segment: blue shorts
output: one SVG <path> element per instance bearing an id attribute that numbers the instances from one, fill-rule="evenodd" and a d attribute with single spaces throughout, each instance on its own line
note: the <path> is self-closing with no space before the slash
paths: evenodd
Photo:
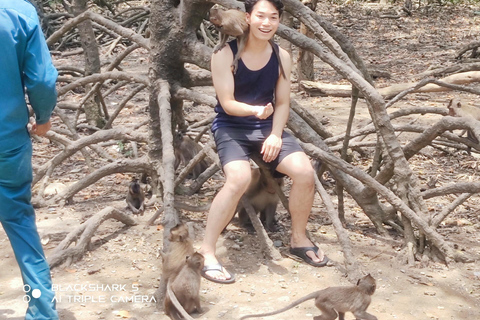
<path id="1" fill-rule="evenodd" d="M 229 162 L 237 160 L 244 160 L 249 161 L 250 156 L 253 152 L 260 153 L 263 143 L 270 134 L 272 129 L 249 129 L 226 127 L 219 127 L 214 133 L 214 137 L 218 154 L 223 168 Z M 295 152 L 303 152 L 303 150 L 297 142 L 295 138 L 286 132 L 282 132 L 282 147 L 276 159 L 269 163 L 266 163 L 272 172 L 276 177 L 283 176 L 283 175 L 275 171 L 276 168 L 281 161 L 287 156 Z"/>

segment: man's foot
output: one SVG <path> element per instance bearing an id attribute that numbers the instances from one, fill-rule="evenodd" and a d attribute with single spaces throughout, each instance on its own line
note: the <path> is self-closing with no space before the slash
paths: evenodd
<path id="1" fill-rule="evenodd" d="M 310 250 L 302 250 L 304 251 L 304 255 L 309 258 L 310 261 L 316 264 L 321 264 L 326 263 L 325 255 L 323 251 L 316 246 L 306 237 L 304 239 L 297 241 L 295 241 L 291 240 L 291 250 L 294 249 L 292 250 L 303 248 L 310 248 Z M 296 255 L 300 257 L 300 255 L 293 253 L 292 254 Z M 308 261 L 301 257 L 304 260 L 308 262 Z M 315 250 L 311 248 L 316 248 L 316 250 Z"/>
<path id="2" fill-rule="evenodd" d="M 320 251 L 317 246 L 313 246 L 311 247 L 299 247 L 291 248 L 290 251 L 291 254 L 299 258 L 300 258 L 307 263 L 315 267 L 322 267 L 326 266 L 329 260 L 327 256 L 323 255 L 323 259 L 319 262 L 314 261 L 310 256 L 314 254 L 317 258 Z M 312 253 L 309 256 L 308 253 Z"/>
<path id="3" fill-rule="evenodd" d="M 227 271 L 218 261 L 215 256 L 210 256 L 205 254 L 205 265 L 202 271 L 202 276 L 206 279 L 213 282 L 228 284 L 229 283 L 233 283 L 235 280 L 235 276 Z"/>

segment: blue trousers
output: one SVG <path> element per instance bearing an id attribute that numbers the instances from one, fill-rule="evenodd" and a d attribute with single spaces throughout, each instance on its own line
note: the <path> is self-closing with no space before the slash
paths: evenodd
<path id="1" fill-rule="evenodd" d="M 26 296 L 23 300 L 29 300 L 25 320 L 57 320 L 58 316 L 55 306 L 54 295 L 50 273 L 50 269 L 45 257 L 35 223 L 35 214 L 31 202 L 32 168 L 31 164 L 32 148 L 30 142 L 16 149 L 9 151 L 0 151 L 0 221 L 9 239 L 22 275 Z"/>

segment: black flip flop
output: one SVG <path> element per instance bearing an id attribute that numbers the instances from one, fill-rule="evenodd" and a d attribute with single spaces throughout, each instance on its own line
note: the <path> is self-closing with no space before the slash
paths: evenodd
<path id="1" fill-rule="evenodd" d="M 290 254 L 300 258 L 307 263 L 313 266 L 318 267 L 322 267 L 326 266 L 329 260 L 329 259 L 325 254 L 323 260 L 319 263 L 314 262 L 306 253 L 309 251 L 313 251 L 316 255 L 317 254 L 319 249 L 316 245 L 312 247 L 302 247 L 290 248 Z"/>
<path id="2" fill-rule="evenodd" d="M 224 267 L 219 263 L 216 264 L 208 265 L 209 266 L 204 266 L 204 267 L 201 272 L 202 277 L 203 277 L 208 280 L 216 283 L 225 284 L 230 284 L 235 282 L 235 275 L 232 273 L 228 272 L 230 275 L 230 279 L 224 279 L 226 280 L 218 279 L 214 278 L 205 273 L 211 271 L 216 271 L 224 273 Z"/>

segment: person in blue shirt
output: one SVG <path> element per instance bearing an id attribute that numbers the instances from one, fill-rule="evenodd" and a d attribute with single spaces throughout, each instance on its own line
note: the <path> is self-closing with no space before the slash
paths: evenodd
<path id="1" fill-rule="evenodd" d="M 0 58 L 0 221 L 9 239 L 19 266 L 24 284 L 23 289 L 26 293 L 26 300 L 29 300 L 25 318 L 39 320 L 45 319 L 52 320 L 58 319 L 49 267 L 42 248 L 35 221 L 35 213 L 31 203 L 32 162 L 32 146 L 28 129 L 29 113 L 25 98 L 25 92 L 34 111 L 36 120 L 31 129 L 32 133 L 42 136 L 50 129 L 50 117 L 56 103 L 57 96 L 55 85 L 58 74 L 52 63 L 49 51 L 43 35 L 35 8 L 27 0 L 0 0 L 0 46 L 2 51 Z"/>
<path id="2" fill-rule="evenodd" d="M 211 61 L 212 78 L 218 102 L 215 108 L 217 115 L 212 124 L 212 130 L 226 180 L 223 187 L 213 200 L 207 219 L 204 239 L 199 252 L 205 256 L 205 267 L 202 273 L 203 277 L 213 282 L 230 283 L 235 282 L 235 277 L 219 263 L 216 257 L 216 243 L 221 232 L 233 217 L 238 202 L 251 181 L 249 158 L 252 153 L 259 153 L 275 174 L 288 175 L 292 180 L 289 203 L 291 222 L 290 253 L 317 267 L 324 267 L 330 259 L 306 236 L 306 228 L 314 198 L 314 170 L 308 158 L 299 145 L 294 137 L 283 131 L 288 119 L 290 106 L 290 83 L 291 63 L 289 54 L 279 47 L 279 59 L 269 41 L 278 29 L 283 6 L 282 0 L 246 0 L 245 5 L 247 22 L 249 26 L 248 36 L 245 47 L 238 62 L 238 70 L 234 75 L 230 67 L 238 49 L 236 39 L 213 55 Z M 280 72 L 280 61 L 285 72 L 285 77 Z"/>

